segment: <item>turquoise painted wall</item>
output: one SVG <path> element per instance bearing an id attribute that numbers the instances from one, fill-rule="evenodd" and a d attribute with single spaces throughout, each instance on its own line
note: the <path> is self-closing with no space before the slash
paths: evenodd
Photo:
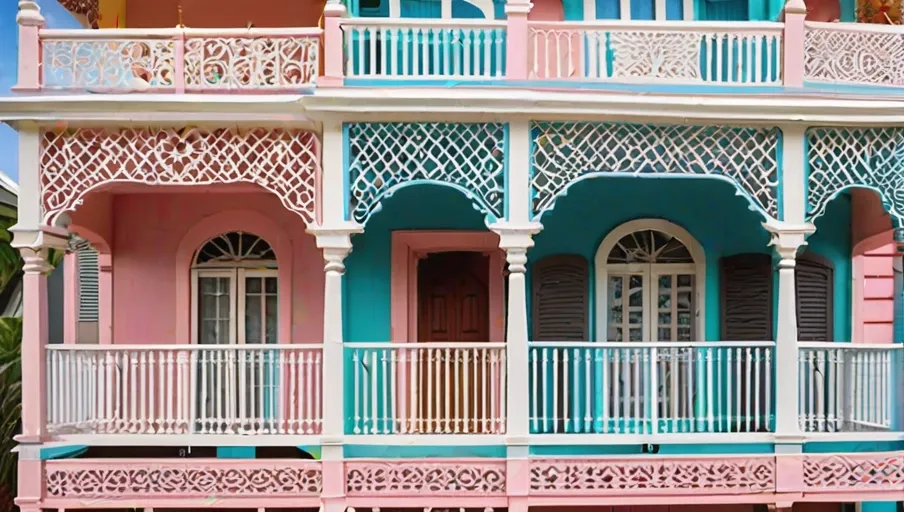
<path id="1" fill-rule="evenodd" d="M 706 310 L 705 333 L 698 333 L 697 338 L 711 340 L 719 339 L 719 261 L 721 257 L 746 252 L 770 253 L 769 237 L 761 225 L 762 217 L 748 209 L 748 202 L 735 195 L 735 188 L 727 183 L 711 179 L 675 178 L 634 178 L 602 177 L 586 180 L 573 186 L 566 196 L 559 199 L 554 210 L 546 214 L 542 219 L 544 230 L 535 237 L 536 245 L 529 253 L 528 267 L 545 256 L 564 253 L 581 255 L 592 264 L 598 246 L 610 231 L 624 222 L 640 218 L 661 218 L 677 224 L 689 231 L 703 247 L 706 254 L 706 277 L 705 290 Z M 528 282 L 532 275 L 528 269 Z"/>

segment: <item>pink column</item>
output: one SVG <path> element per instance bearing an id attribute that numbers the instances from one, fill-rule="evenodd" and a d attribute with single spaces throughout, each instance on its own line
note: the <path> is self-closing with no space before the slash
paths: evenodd
<path id="1" fill-rule="evenodd" d="M 45 21 L 36 2 L 31 0 L 18 0 L 18 12 L 16 20 L 18 24 L 18 83 L 11 89 L 18 92 L 39 91 L 41 86 L 40 73 L 41 50 L 40 48 L 39 31 L 43 26 Z"/>
<path id="2" fill-rule="evenodd" d="M 805 21 L 807 10 L 803 0 L 788 0 L 784 7 L 784 25 L 783 60 L 784 64 L 783 77 L 785 87 L 803 87 L 805 71 Z"/>
<path id="3" fill-rule="evenodd" d="M 530 1 L 518 0 L 509 0 L 504 8 L 507 17 L 506 40 L 506 78 L 512 80 L 527 80 L 528 76 L 529 35 L 528 16 L 531 6 Z"/>
<path id="4" fill-rule="evenodd" d="M 41 502 L 44 488 L 44 474 L 43 463 L 39 460 L 27 459 L 20 454 L 17 470 L 18 474 L 17 485 L 17 495 L 15 502 L 20 508 L 20 512 L 40 512 L 40 508 L 38 504 Z"/>
<path id="5" fill-rule="evenodd" d="M 98 318 L 98 338 L 99 344 L 104 345 L 113 344 L 113 276 L 112 255 L 102 253 L 98 255 L 98 268 L 99 272 L 98 281 L 98 291 L 99 295 L 98 300 L 99 311 Z"/>
<path id="6" fill-rule="evenodd" d="M 46 423 L 46 365 L 45 348 L 48 342 L 48 319 L 47 274 L 52 268 L 46 263 L 47 249 L 38 249 L 24 248 L 20 250 L 24 261 L 23 294 L 23 327 L 21 353 L 22 357 L 22 401 L 21 411 L 22 419 L 22 434 L 16 438 L 19 442 L 40 442 L 45 435 Z"/>
<path id="7" fill-rule="evenodd" d="M 346 7 L 340 3 L 331 0 L 324 8 L 324 76 L 318 80 L 318 87 L 339 87 L 343 86 L 344 68 L 343 37 L 341 23 L 342 18 L 346 13 Z"/>
<path id="8" fill-rule="evenodd" d="M 79 294 L 79 289 L 78 284 L 79 280 L 77 254 L 73 253 L 67 253 L 64 258 L 64 338 L 63 340 L 64 344 L 76 344 L 78 340 Z"/>

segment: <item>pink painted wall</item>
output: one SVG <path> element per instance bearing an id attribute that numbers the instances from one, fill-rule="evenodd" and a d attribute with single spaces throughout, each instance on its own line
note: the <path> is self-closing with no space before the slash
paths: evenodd
<path id="1" fill-rule="evenodd" d="M 326 0 L 257 0 L 250 2 L 243 0 L 153 0 L 132 0 L 127 3 L 126 18 L 129 28 L 169 28 L 178 25 L 178 6 L 182 4 L 183 14 L 183 22 L 186 26 L 194 28 L 244 28 L 250 20 L 257 27 L 317 27 Z"/>
<path id="2" fill-rule="evenodd" d="M 840 20 L 841 15 L 840 4 L 839 0 L 805 0 L 805 4 L 807 8 L 807 14 L 805 19 L 808 21 L 827 22 L 832 22 Z"/>
<path id="3" fill-rule="evenodd" d="M 98 229 L 112 218 L 113 290 L 115 305 L 113 312 L 113 342 L 119 344 L 166 344 L 190 342 L 179 331 L 177 314 L 189 314 L 176 307 L 177 292 L 176 281 L 177 250 L 184 236 L 204 219 L 231 209 L 259 213 L 273 222 L 287 235 L 292 256 L 290 340 L 295 343 L 322 341 L 323 295 L 322 257 L 312 237 L 305 233 L 306 226 L 301 218 L 283 207 L 276 196 L 263 192 L 239 193 L 211 193 L 167 192 L 163 193 L 129 193 L 112 196 L 109 218 L 101 208 L 90 208 L 94 196 L 89 197 L 84 207 L 72 214 L 73 222 L 91 229 Z M 285 241 L 267 240 L 273 247 Z M 211 232 L 209 238 L 219 234 Z"/>
<path id="4" fill-rule="evenodd" d="M 564 21 L 564 8 L 561 0 L 533 0 L 531 9 L 528 16 L 528 21 Z"/>
<path id="5" fill-rule="evenodd" d="M 893 261 L 895 253 L 890 218 L 882 206 L 879 197 L 871 190 L 855 189 L 851 191 L 852 203 L 853 287 L 853 341 L 863 343 L 893 343 L 894 305 L 894 282 Z"/>

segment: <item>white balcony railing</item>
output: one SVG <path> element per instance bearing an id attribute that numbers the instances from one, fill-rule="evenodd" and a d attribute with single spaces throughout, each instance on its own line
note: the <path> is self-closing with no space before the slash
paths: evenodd
<path id="1" fill-rule="evenodd" d="M 753 23 L 609 21 L 605 22 L 530 23 L 529 72 L 532 79 L 599 81 L 626 83 L 653 83 L 782 86 L 782 49 L 783 27 L 782 23 Z"/>
<path id="2" fill-rule="evenodd" d="M 345 75 L 351 78 L 440 79 L 478 79 L 501 78 L 505 77 L 505 22 L 480 20 L 429 20 L 359 18 L 342 20 L 345 45 Z"/>
<path id="3" fill-rule="evenodd" d="M 350 420 L 347 432 L 357 434 L 501 434 L 505 432 L 506 405 L 505 393 L 506 371 L 505 344 L 501 343 L 421 343 L 399 344 L 377 343 L 346 343 L 353 388 Z"/>
<path id="4" fill-rule="evenodd" d="M 798 371 L 800 381 L 799 410 L 799 425 L 803 432 L 840 432 L 889 430 L 894 427 L 895 402 L 900 402 L 902 396 L 896 395 L 895 378 L 902 373 L 904 352 L 901 345 L 877 344 L 834 343 L 800 343 Z"/>
<path id="5" fill-rule="evenodd" d="M 321 430 L 322 408 L 322 354 L 320 345 L 219 345 L 119 346 L 50 345 L 47 352 L 48 368 L 48 430 L 54 434 L 302 434 L 319 434 Z"/>
<path id="6" fill-rule="evenodd" d="M 629 343 L 625 342 L 531 342 L 529 377 L 531 384 L 530 426 L 533 433 L 645 434 L 674 433 L 769 432 L 773 423 L 772 393 L 774 342 Z"/>

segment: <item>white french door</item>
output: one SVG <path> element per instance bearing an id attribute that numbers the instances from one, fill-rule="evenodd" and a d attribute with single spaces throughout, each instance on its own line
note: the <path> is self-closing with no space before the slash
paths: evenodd
<path id="1" fill-rule="evenodd" d="M 248 345 L 247 349 L 229 350 L 203 350 L 198 353 L 196 394 L 198 402 L 199 428 L 202 432 L 225 433 L 243 429 L 267 428 L 267 421 L 272 421 L 279 378 L 278 354 L 276 350 L 252 349 L 251 345 L 276 344 L 278 329 L 278 286 L 277 269 L 232 268 L 228 269 L 193 269 L 193 316 L 193 342 L 200 345 Z"/>

